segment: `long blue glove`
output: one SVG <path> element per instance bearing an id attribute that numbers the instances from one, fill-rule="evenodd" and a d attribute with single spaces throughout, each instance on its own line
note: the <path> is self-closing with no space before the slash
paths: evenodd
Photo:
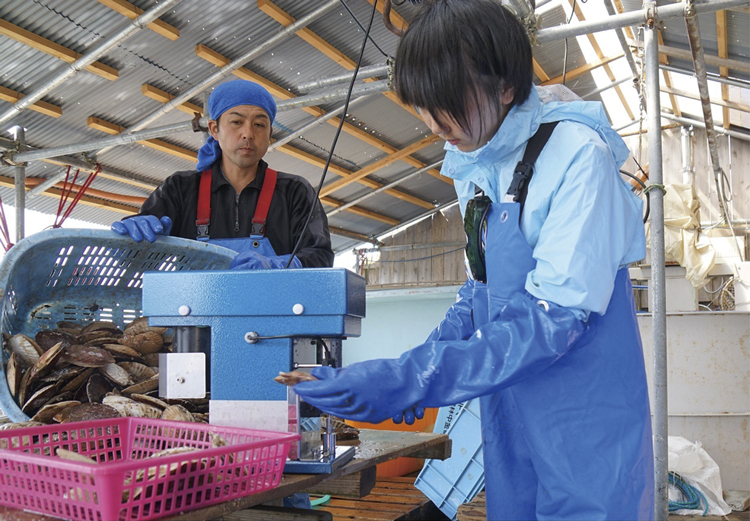
<path id="1" fill-rule="evenodd" d="M 320 366 L 311 371 L 321 381 L 303 382 L 293 386 L 296 393 L 308 403 L 332 415 L 355 420 L 377 423 L 402 413 L 417 404 L 423 407 L 438 407 L 457 403 L 498 391 L 546 369 L 569 350 L 585 331 L 586 326 L 569 311 L 553 304 L 547 312 L 537 304 L 537 299 L 526 293 L 517 293 L 508 302 L 493 321 L 482 327 L 466 340 L 429 341 L 405 353 L 398 359 L 383 359 L 360 362 L 341 369 Z"/>
<path id="2" fill-rule="evenodd" d="M 291 254 L 276 256 L 264 256 L 253 250 L 240 252 L 232 261 L 230 265 L 230 269 L 281 269 L 285 268 L 289 260 Z M 302 265 L 298 258 L 294 256 L 289 268 L 302 268 Z"/>
<path id="3" fill-rule="evenodd" d="M 111 230 L 120 235 L 128 235 L 136 242 L 140 243 L 144 238 L 149 242 L 154 242 L 157 235 L 169 235 L 172 225 L 172 221 L 168 216 L 164 216 L 160 219 L 152 215 L 140 215 L 134 217 L 114 222 L 111 226 Z"/>

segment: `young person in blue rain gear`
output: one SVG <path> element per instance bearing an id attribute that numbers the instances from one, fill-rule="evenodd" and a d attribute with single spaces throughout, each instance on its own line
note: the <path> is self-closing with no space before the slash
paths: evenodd
<path id="1" fill-rule="evenodd" d="M 153 242 L 157 235 L 169 235 L 200 240 L 226 247 L 239 252 L 230 265 L 230 269 L 265 269 L 286 267 L 311 207 L 315 208 L 299 249 L 289 266 L 293 268 L 310 267 L 331 267 L 334 259 L 326 216 L 312 186 L 303 177 L 274 171 L 262 159 L 269 146 L 276 105 L 270 93 L 258 84 L 241 79 L 220 84 L 211 94 L 208 101 L 210 137 L 199 151 L 196 171 L 177 172 L 168 178 L 145 201 L 138 215 L 112 223 L 112 230 L 121 235 L 128 235 L 137 242 L 144 240 Z M 310 508 L 309 496 L 305 492 L 284 498 L 285 507 Z"/>
<path id="2" fill-rule="evenodd" d="M 169 235 L 206 241 L 238 251 L 231 267 L 239 269 L 282 268 L 286 266 L 312 206 L 315 210 L 290 267 L 331 267 L 334 259 L 326 216 L 312 186 L 302 177 L 272 170 L 262 158 L 268 149 L 276 107 L 274 99 L 266 89 L 254 82 L 235 80 L 218 85 L 208 99 L 210 137 L 199 151 L 196 171 L 177 172 L 168 178 L 145 201 L 138 215 L 113 223 L 112 230 L 122 235 L 128 235 L 138 242 L 144 239 L 153 242 L 157 235 Z"/>
<path id="3" fill-rule="evenodd" d="M 490 0 L 435 0 L 424 4 L 399 44 L 395 73 L 396 91 L 403 102 L 415 106 L 430 129 L 447 141 L 442 173 L 454 180 L 467 232 L 467 257 L 471 276 L 458 293 L 457 301 L 425 342 L 397 358 L 366 361 L 338 369 L 323 367 L 312 370 L 318 380 L 293 386 L 302 399 L 335 416 L 378 423 L 388 418 L 411 420 L 421 407 L 447 406 L 480 396 L 488 520 L 583 519 L 640 520 L 653 518 L 653 464 L 650 413 L 643 356 L 627 265 L 646 255 L 641 204 L 617 172 L 629 153 L 622 139 L 610 128 L 601 104 L 578 101 L 542 103 L 532 81 L 532 50 L 521 23 L 498 2 Z M 519 163 L 530 149 L 539 148 L 537 131 L 549 132 L 551 122 L 558 122 L 531 168 Z M 524 203 L 523 173 L 532 173 Z"/>

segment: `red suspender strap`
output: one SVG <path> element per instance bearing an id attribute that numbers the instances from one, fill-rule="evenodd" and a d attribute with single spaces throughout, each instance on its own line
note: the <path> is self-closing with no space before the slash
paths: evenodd
<path id="1" fill-rule="evenodd" d="M 212 171 L 209 169 L 202 172 L 200 181 L 198 199 L 197 217 L 196 224 L 198 232 L 197 240 L 209 240 L 209 235 L 208 230 L 210 222 L 211 206 L 211 189 Z"/>
<path id="2" fill-rule="evenodd" d="M 277 171 L 267 167 L 265 173 L 264 180 L 254 216 L 252 220 L 251 235 L 257 235 L 264 236 L 266 221 L 277 179 Z"/>

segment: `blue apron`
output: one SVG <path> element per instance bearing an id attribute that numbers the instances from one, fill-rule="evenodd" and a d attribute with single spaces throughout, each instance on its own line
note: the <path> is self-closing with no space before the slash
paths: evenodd
<path id="1" fill-rule="evenodd" d="M 622 267 L 617 274 L 612 296 L 605 315 L 591 314 L 587 330 L 574 347 L 547 369 L 497 393 L 480 398 L 487 500 L 487 518 L 491 520 L 576 519 L 649 520 L 653 514 L 653 463 L 650 413 L 644 362 L 632 291 L 627 269 Z M 491 237 L 486 248 L 487 285 L 476 281 L 473 294 L 474 330 L 495 318 L 511 295 L 524 291 L 526 276 L 536 265 L 532 250 L 519 228 L 520 203 L 493 203 L 487 219 L 487 232 Z"/>
<path id="2" fill-rule="evenodd" d="M 202 172 L 199 188 L 198 205 L 196 224 L 198 231 L 197 240 L 231 249 L 238 253 L 253 250 L 266 257 L 277 256 L 265 233 L 266 218 L 275 187 L 278 172 L 270 168 L 266 168 L 263 184 L 252 222 L 250 237 L 214 239 L 210 238 L 209 231 L 211 207 L 210 206 L 212 169 L 208 169 Z"/>

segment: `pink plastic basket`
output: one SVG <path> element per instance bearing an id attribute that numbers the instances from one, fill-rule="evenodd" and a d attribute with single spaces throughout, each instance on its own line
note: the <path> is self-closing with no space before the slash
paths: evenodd
<path id="1" fill-rule="evenodd" d="M 279 484 L 291 443 L 299 440 L 299 435 L 201 424 L 140 418 L 122 418 L 14 429 L 0 432 L 0 504 L 71 520 L 101 521 L 134 520 L 144 521 L 172 515 L 268 490 Z M 98 463 L 78 462 L 59 458 L 56 454 L 58 447 L 94 458 Z M 172 448 L 185 446 L 201 450 L 150 458 L 152 454 Z M 211 448 L 216 435 L 229 442 L 226 446 Z"/>

